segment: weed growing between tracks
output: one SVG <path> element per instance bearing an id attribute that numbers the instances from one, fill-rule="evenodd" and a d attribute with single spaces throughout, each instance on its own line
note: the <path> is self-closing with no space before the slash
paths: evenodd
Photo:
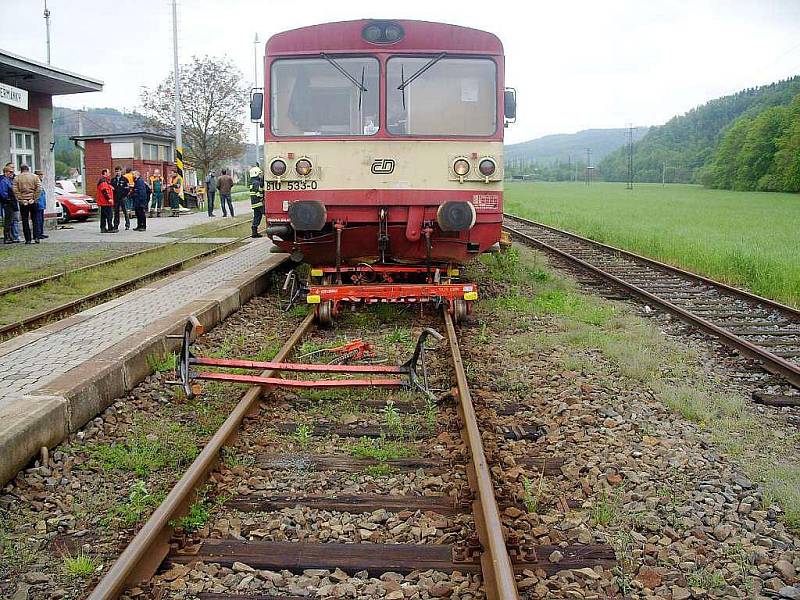
<path id="1" fill-rule="evenodd" d="M 533 538 L 531 544 L 605 541 L 616 549 L 618 564 L 612 573 L 602 575 L 619 595 L 649 598 L 644 586 L 655 596 L 685 595 L 693 585 L 707 591 L 711 597 L 750 598 L 772 578 L 771 566 L 780 560 L 797 561 L 797 541 L 785 527 L 800 528 L 800 437 L 776 425 L 774 418 L 753 412 L 740 385 L 725 379 L 725 371 L 711 365 L 701 348 L 693 352 L 683 341 L 664 336 L 654 321 L 637 316 L 637 308 L 582 293 L 573 281 L 551 269 L 541 255 L 522 246 L 507 254 L 484 256 L 471 270 L 483 293 L 472 320 L 464 325 L 464 352 L 474 396 L 496 411 L 510 403 L 517 405 L 509 422 L 542 432 L 536 441 L 508 442 L 514 456 L 503 465 L 520 465 L 520 456 L 561 457 L 564 462 L 559 475 L 545 476 L 541 493 L 534 494 L 539 469 L 509 467 L 495 479 L 529 511 L 514 518 L 514 526 Z M 542 597 L 568 583 L 556 576 L 537 582 L 534 577 L 525 582 Z M 588 580 L 586 590 L 605 598 L 612 589 L 591 587 Z M 769 584 L 783 585 L 794 580 L 786 576 Z"/>
<path id="2" fill-rule="evenodd" d="M 789 527 L 800 531 L 800 437 L 796 431 L 776 428 L 770 418 L 756 414 L 747 409 L 748 399 L 709 376 L 700 365 L 695 351 L 665 337 L 658 328 L 623 305 L 580 293 L 572 281 L 548 269 L 543 256 L 524 247 L 515 247 L 509 254 L 484 256 L 485 272 L 494 280 L 488 283 L 501 293 L 478 304 L 478 317 L 483 322 L 501 323 L 514 326 L 515 335 L 509 342 L 509 352 L 523 356 L 533 347 L 545 352 L 560 351 L 565 369 L 600 376 L 620 374 L 632 389 L 644 384 L 653 395 L 672 410 L 703 428 L 717 447 L 736 462 L 748 476 L 761 483 L 770 500 L 778 502 L 785 512 L 784 519 Z M 498 384 L 522 398 L 526 391 L 524 382 L 508 371 Z M 546 332 L 529 325 L 544 317 L 553 319 Z"/>
<path id="3" fill-rule="evenodd" d="M 164 384 L 171 358 L 160 360 L 153 356 L 149 363 L 155 373 L 123 399 L 119 400 L 62 445 L 51 451 L 49 464 L 25 470 L 0 493 L 0 597 L 12 597 L 28 572 L 44 573 L 48 581 L 30 588 L 29 598 L 49 597 L 58 589 L 57 597 L 68 599 L 84 598 L 97 577 L 117 558 L 120 548 L 160 503 L 188 463 L 239 400 L 238 387 L 211 384 L 204 386 L 203 396 L 188 402 L 175 388 Z M 273 297 L 256 298 L 198 341 L 201 355 L 223 344 L 233 356 L 257 356 L 271 352 L 279 336 L 294 329 L 300 318 L 278 310 Z M 193 509 L 184 525 L 191 529 L 200 522 L 204 510 L 211 517 L 223 499 L 211 494 L 203 504 Z M 95 564 L 88 576 L 74 577 L 67 572 L 62 556 L 76 557 L 82 555 Z M 229 451 L 222 456 L 223 463 L 235 469 L 252 462 L 252 458 Z"/>

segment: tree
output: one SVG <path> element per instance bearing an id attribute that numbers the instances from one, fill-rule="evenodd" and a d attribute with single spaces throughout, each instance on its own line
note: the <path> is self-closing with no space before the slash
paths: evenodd
<path id="1" fill-rule="evenodd" d="M 212 168 L 224 162 L 241 156 L 244 149 L 244 113 L 248 100 L 248 91 L 243 82 L 242 73 L 226 58 L 204 56 L 195 58 L 180 67 L 181 87 L 181 120 L 185 159 L 204 175 Z M 174 108 L 174 74 L 170 73 L 168 77 L 153 89 L 143 88 L 140 99 L 142 115 L 147 125 L 163 130 L 175 129 Z"/>

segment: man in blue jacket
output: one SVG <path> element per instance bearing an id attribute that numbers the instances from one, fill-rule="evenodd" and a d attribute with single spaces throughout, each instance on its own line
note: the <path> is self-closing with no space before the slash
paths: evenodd
<path id="1" fill-rule="evenodd" d="M 134 184 L 131 196 L 133 206 L 136 216 L 137 222 L 137 226 L 133 231 L 146 231 L 146 214 L 148 207 L 149 196 L 147 187 L 144 180 L 138 171 L 134 171 Z"/>
<path id="2" fill-rule="evenodd" d="M 2 175 L 0 178 L 0 204 L 2 204 L 4 221 L 3 238 L 4 236 L 4 244 L 19 243 L 19 236 L 14 227 L 15 213 L 19 211 L 18 204 L 14 196 L 13 191 L 14 168 L 12 163 L 8 163 L 4 166 Z"/>

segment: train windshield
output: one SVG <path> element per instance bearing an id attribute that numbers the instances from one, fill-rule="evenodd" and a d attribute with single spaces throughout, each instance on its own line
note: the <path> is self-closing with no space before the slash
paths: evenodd
<path id="1" fill-rule="evenodd" d="M 278 136 L 367 136 L 377 133 L 379 126 L 379 64 L 377 59 L 368 57 L 348 58 L 324 55 L 320 58 L 302 59 L 283 59 L 272 62 L 270 83 L 271 121 L 272 132 Z"/>
<path id="2" fill-rule="evenodd" d="M 453 58 L 440 55 L 432 57 L 393 57 L 387 61 L 387 129 L 390 134 L 399 135 L 487 136 L 495 133 L 497 126 L 496 64 L 491 60 L 480 58 Z"/>

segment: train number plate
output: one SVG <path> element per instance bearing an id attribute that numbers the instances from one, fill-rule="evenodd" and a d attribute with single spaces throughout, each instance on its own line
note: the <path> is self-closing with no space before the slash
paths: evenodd
<path id="1" fill-rule="evenodd" d="M 499 196 L 496 194 L 474 194 L 472 200 L 472 202 L 476 210 L 497 210 L 499 205 Z"/>
<path id="2" fill-rule="evenodd" d="M 295 191 L 314 190 L 318 189 L 318 182 L 314 181 L 289 181 L 285 182 L 277 181 L 265 181 L 265 191 L 280 191 L 284 189 L 290 191 Z M 284 183 L 287 185 L 284 187 Z"/>

